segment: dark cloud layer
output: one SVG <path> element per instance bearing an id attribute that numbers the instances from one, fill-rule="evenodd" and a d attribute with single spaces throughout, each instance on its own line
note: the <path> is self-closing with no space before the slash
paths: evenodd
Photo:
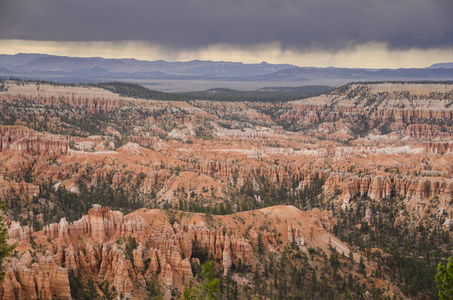
<path id="1" fill-rule="evenodd" d="M 453 0 L 448 0 L 0 0 L 0 39 L 18 39 L 64 41 L 102 41 L 143 40 L 178 49 L 191 49 L 218 43 L 247 46 L 259 43 L 281 42 L 284 48 L 301 49 L 311 47 L 317 47 L 325 49 L 338 49 L 353 44 L 360 44 L 370 42 L 385 42 L 392 48 L 423 48 L 453 46 Z"/>

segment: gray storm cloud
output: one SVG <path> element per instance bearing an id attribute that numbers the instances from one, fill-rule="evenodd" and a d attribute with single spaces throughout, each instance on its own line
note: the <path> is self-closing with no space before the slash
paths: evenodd
<path id="1" fill-rule="evenodd" d="M 376 42 L 386 43 L 390 48 L 406 49 L 411 48 L 452 47 L 453 40 L 453 1 L 449 0 L 277 0 L 167 0 L 163 1 L 137 0 L 0 0 L 0 39 L 17 39 L 51 41 L 106 41 L 143 40 L 178 49 L 194 49 L 213 44 L 227 44 L 243 46 L 274 42 L 279 42 L 285 48 L 291 49 L 318 48 L 334 50 L 343 48 L 349 45 Z"/>

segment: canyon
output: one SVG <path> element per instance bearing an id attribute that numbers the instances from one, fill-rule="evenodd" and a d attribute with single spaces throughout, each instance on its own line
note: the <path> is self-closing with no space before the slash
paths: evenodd
<path id="1" fill-rule="evenodd" d="M 318 246 L 328 250 L 328 243 L 334 243 L 341 253 L 349 253 L 349 247 L 332 235 L 332 229 L 335 223 L 332 213 L 315 209 L 308 212 L 303 212 L 293 207 L 286 206 L 270 207 L 265 209 L 228 216 L 216 216 L 213 222 L 219 222 L 223 225 L 218 228 L 210 228 L 204 215 L 191 213 L 183 215 L 179 221 L 172 224 L 168 222 L 168 217 L 164 211 L 158 210 L 141 209 L 125 216 L 120 212 L 94 204 L 86 216 L 72 223 L 68 223 L 64 217 L 59 223 L 48 224 L 42 231 L 35 232 L 29 227 L 12 222 L 9 230 L 10 242 L 18 243 L 19 252 L 5 265 L 6 275 L 0 291 L 0 296 L 6 299 L 33 299 L 46 298 L 71 299 L 68 270 L 79 270 L 101 280 L 108 279 L 122 297 L 131 298 L 135 288 L 146 286 L 146 280 L 158 276 L 160 283 L 167 288 L 181 287 L 186 282 L 193 277 L 192 266 L 200 263 L 194 255 L 195 250 L 201 249 L 220 262 L 225 274 L 233 264 L 241 263 L 254 268 L 258 262 L 254 254 L 252 246 L 257 244 L 257 232 L 267 218 L 276 219 L 277 231 L 262 231 L 264 247 L 277 251 L 282 251 L 284 245 L 293 243 L 304 249 L 309 246 Z M 132 251 L 133 259 L 127 258 L 124 242 L 133 237 L 139 245 Z M 236 235 L 240 232 L 244 232 L 248 227 L 249 239 Z M 310 230 L 316 233 L 316 239 L 308 239 Z M 245 224 L 240 224 L 236 219 L 245 220 Z M 283 244 L 276 243 L 280 236 Z M 254 219 L 251 223 L 250 214 L 254 214 Z"/>
<path id="2" fill-rule="evenodd" d="M 212 258 L 224 279 L 231 277 L 241 296 L 264 295 L 258 288 L 252 294 L 246 286 L 257 286 L 259 276 L 273 260 L 282 261 L 289 255 L 294 268 L 316 273 L 305 273 L 303 291 L 309 293 L 314 281 L 332 287 L 338 278 L 356 278 L 364 290 L 384 296 L 410 298 L 427 296 L 430 287 L 416 289 L 405 276 L 399 260 L 409 251 L 418 255 L 418 262 L 429 272 L 434 272 L 437 263 L 424 258 L 445 259 L 449 254 L 453 217 L 453 83 L 352 83 L 318 96 L 292 101 L 246 101 L 238 102 L 197 100 L 177 101 L 149 100 L 122 96 L 96 87 L 72 86 L 9 80 L 0 94 L 0 199 L 9 205 L 4 213 L 11 244 L 17 243 L 17 251 L 4 265 L 6 274 L 0 295 L 3 299 L 47 298 L 70 299 L 74 296 L 69 283 L 79 271 L 84 284 L 91 278 L 98 284 L 106 280 L 122 298 L 141 299 L 152 281 L 156 281 L 167 300 L 199 281 L 206 258 Z M 337 253 L 340 262 L 334 273 L 324 265 L 335 265 Z M 268 284 L 279 276 L 270 272 Z M 356 266 L 362 261 L 364 270 L 358 272 Z M 400 268 L 396 275 L 390 275 L 392 268 Z M 390 241 L 401 246 L 392 248 Z"/>

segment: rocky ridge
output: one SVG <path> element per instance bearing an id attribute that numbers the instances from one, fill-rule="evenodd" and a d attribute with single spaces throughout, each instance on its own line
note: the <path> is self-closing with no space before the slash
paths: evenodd
<path id="1" fill-rule="evenodd" d="M 189 219 L 181 220 L 187 224 L 181 225 L 176 221 L 172 226 L 165 220 L 166 216 L 158 211 L 141 211 L 125 216 L 120 211 L 111 211 L 107 208 L 94 205 L 87 215 L 70 224 L 64 218 L 57 224 L 50 224 L 40 232 L 34 232 L 30 227 L 23 227 L 15 221 L 11 223 L 9 233 L 12 242 L 18 242 L 23 252 L 9 261 L 6 266 L 6 277 L 0 292 L 2 299 L 21 299 L 25 298 L 36 299 L 43 295 L 47 298 L 70 299 L 68 275 L 69 270 L 81 270 L 86 274 L 102 280 L 108 279 L 119 293 L 127 298 L 131 296 L 136 286 L 146 286 L 146 281 L 158 276 L 160 284 L 168 288 L 179 287 L 192 276 L 192 265 L 197 263 L 196 253 L 205 251 L 222 265 L 225 273 L 233 265 L 243 264 L 253 267 L 257 263 L 252 246 L 256 241 L 256 230 L 252 228 L 251 239 L 242 238 L 233 227 L 210 228 L 204 224 L 194 225 L 194 215 Z M 298 222 L 306 222 L 321 232 L 331 232 L 335 221 L 330 213 L 315 210 L 306 214 L 294 208 L 279 208 L 276 216 L 270 207 L 265 213 L 273 215 L 277 218 L 282 212 L 296 214 Z M 287 243 L 295 243 L 300 246 L 304 246 L 303 235 L 307 235 L 307 229 L 301 230 L 301 226 L 293 222 L 294 238 L 288 237 Z M 277 249 L 276 236 L 270 232 L 264 232 L 265 244 Z M 127 242 L 129 238 L 135 238 L 137 246 L 130 254 L 120 241 Z M 40 245 L 38 251 L 32 252 L 25 249 L 30 249 L 30 240 Z"/>
<path id="2" fill-rule="evenodd" d="M 40 133 L 25 127 L 19 126 L 0 126 L 0 152 L 11 151 L 22 151 L 39 154 L 52 154 L 56 155 L 65 154 L 69 151 L 69 141 L 63 137 L 44 133 Z"/>

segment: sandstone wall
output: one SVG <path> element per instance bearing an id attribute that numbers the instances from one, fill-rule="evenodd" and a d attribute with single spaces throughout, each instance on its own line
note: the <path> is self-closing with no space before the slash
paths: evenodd
<path id="1" fill-rule="evenodd" d="M 69 141 L 62 137 L 44 133 L 40 133 L 22 126 L 4 126 L 0 125 L 0 152 L 5 151 L 21 151 L 30 152 L 38 154 L 66 154 L 69 150 Z"/>

